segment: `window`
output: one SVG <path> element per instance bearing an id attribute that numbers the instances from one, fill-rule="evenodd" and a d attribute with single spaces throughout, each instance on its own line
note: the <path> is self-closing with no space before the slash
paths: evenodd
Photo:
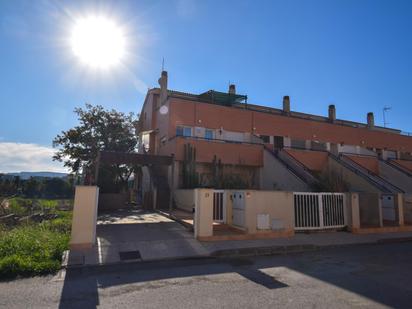
<path id="1" fill-rule="evenodd" d="M 188 127 L 184 127 L 183 130 L 183 136 L 192 136 L 192 128 Z"/>
<path id="2" fill-rule="evenodd" d="M 179 126 L 177 126 L 176 129 L 176 136 L 183 136 L 183 127 Z"/>
<path id="3" fill-rule="evenodd" d="M 205 132 L 205 138 L 208 139 L 212 139 L 214 138 L 214 134 L 213 130 L 209 129 L 206 129 Z"/>
<path id="4" fill-rule="evenodd" d="M 192 136 L 192 128 L 190 127 L 177 126 L 176 129 L 176 136 Z"/>
<path id="5" fill-rule="evenodd" d="M 326 151 L 327 149 L 326 143 L 317 141 L 311 141 L 311 148 L 312 150 L 321 151 Z"/>
<path id="6" fill-rule="evenodd" d="M 268 143 L 266 144 L 270 143 L 270 137 L 266 135 L 260 135 L 261 140 L 262 138 L 263 143 Z"/>
<path id="7" fill-rule="evenodd" d="M 305 149 L 306 147 L 306 145 L 305 140 L 301 140 L 293 139 L 291 141 L 291 148 Z"/>

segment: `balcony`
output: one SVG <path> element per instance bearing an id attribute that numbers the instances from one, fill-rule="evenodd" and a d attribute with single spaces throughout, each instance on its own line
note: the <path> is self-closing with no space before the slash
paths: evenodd
<path id="1" fill-rule="evenodd" d="M 237 165 L 254 166 L 259 167 L 263 165 L 263 145 L 260 144 L 214 139 L 208 139 L 196 137 L 192 137 L 176 136 L 168 141 L 168 151 L 174 150 L 176 160 L 182 161 L 184 158 L 184 145 L 189 144 L 196 148 L 196 161 L 202 163 L 211 163 L 216 155 L 217 160 L 221 160 L 222 164 Z"/>

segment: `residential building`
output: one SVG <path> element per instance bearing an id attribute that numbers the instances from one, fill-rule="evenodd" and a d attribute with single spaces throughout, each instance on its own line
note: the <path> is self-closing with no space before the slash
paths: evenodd
<path id="1" fill-rule="evenodd" d="M 412 192 L 412 137 L 396 129 L 375 126 L 373 113 L 367 113 L 367 123 L 360 123 L 336 118 L 336 106 L 329 105 L 327 117 L 293 111 L 289 96 L 283 97 L 283 108 L 280 109 L 248 103 L 246 95 L 236 93 L 235 85 L 230 85 L 227 93 L 211 90 L 198 94 L 186 93 L 167 89 L 168 75 L 164 70 L 159 80 L 160 87 L 148 90 L 140 115 L 139 128 L 140 145 L 139 152 L 160 155 L 174 155 L 174 180 L 167 170 L 151 172 L 163 181 L 153 179 L 152 183 L 165 189 L 169 186 L 176 188 L 204 187 L 234 189 L 241 188 L 269 190 L 303 191 L 326 190 L 330 187 L 335 191 L 381 192 L 385 193 Z M 144 191 L 146 179 L 149 172 L 145 171 L 142 180 Z"/>

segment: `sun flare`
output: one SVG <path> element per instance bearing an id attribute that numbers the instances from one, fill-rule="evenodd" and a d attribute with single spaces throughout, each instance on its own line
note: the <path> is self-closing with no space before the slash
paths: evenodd
<path id="1" fill-rule="evenodd" d="M 121 27 L 112 20 L 103 16 L 88 16 L 90 17 L 79 18 L 75 23 L 72 29 L 70 40 L 71 49 L 76 57 L 84 64 L 96 69 L 107 69 L 117 65 L 122 61 L 125 55 L 125 47 L 126 41 L 124 33 Z"/>

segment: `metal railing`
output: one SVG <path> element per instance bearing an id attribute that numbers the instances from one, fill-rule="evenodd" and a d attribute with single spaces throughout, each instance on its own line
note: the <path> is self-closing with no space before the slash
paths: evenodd
<path id="1" fill-rule="evenodd" d="M 304 165 L 294 157 L 286 151 L 282 150 L 277 152 L 277 155 L 279 159 L 285 162 L 289 165 L 298 173 L 302 176 L 307 183 L 312 184 L 318 183 L 318 180 L 313 176 L 311 171 Z"/>
<path id="2" fill-rule="evenodd" d="M 340 157 L 342 161 L 346 162 L 361 173 L 365 175 L 371 179 L 376 183 L 378 183 L 381 187 L 387 189 L 384 191 L 391 193 L 396 193 L 400 192 L 403 193 L 404 191 L 398 187 L 389 182 L 378 175 L 367 169 L 359 164 L 355 161 L 349 157 L 344 155 L 341 155 Z"/>
<path id="3" fill-rule="evenodd" d="M 303 182 L 306 183 L 307 181 L 304 177 L 291 166 L 286 162 L 280 158 L 279 159 L 278 152 L 274 150 L 269 148 L 265 145 L 264 148 L 264 150 L 268 151 L 269 153 L 277 159 L 279 163 L 283 165 L 287 170 L 297 178 Z"/>
<path id="4" fill-rule="evenodd" d="M 395 169 L 405 174 L 410 177 L 412 177 L 412 173 L 405 168 L 397 162 L 393 160 L 389 159 L 390 160 L 381 160 L 381 161 Z"/>
<path id="5" fill-rule="evenodd" d="M 255 139 L 252 139 L 256 141 L 257 142 L 251 141 L 240 141 L 232 140 L 217 138 L 208 138 L 196 136 L 192 136 L 175 135 L 171 137 L 166 141 L 172 141 L 178 138 L 190 139 L 195 140 L 206 141 L 211 142 L 222 143 L 239 144 L 254 145 L 263 146 L 263 142 Z"/>
<path id="6" fill-rule="evenodd" d="M 295 225 L 295 230 L 299 231 L 308 230 L 317 230 L 342 228 L 346 226 L 346 220 L 345 197 L 344 193 L 321 193 L 295 192 L 294 197 Z"/>
<path id="7" fill-rule="evenodd" d="M 345 161 L 342 160 L 337 156 L 331 153 L 329 153 L 329 157 L 336 161 L 338 163 L 354 173 L 355 174 L 361 177 L 368 182 L 379 189 L 380 190 L 384 192 L 387 192 L 387 189 L 363 173 L 362 173 L 357 169 Z"/>

